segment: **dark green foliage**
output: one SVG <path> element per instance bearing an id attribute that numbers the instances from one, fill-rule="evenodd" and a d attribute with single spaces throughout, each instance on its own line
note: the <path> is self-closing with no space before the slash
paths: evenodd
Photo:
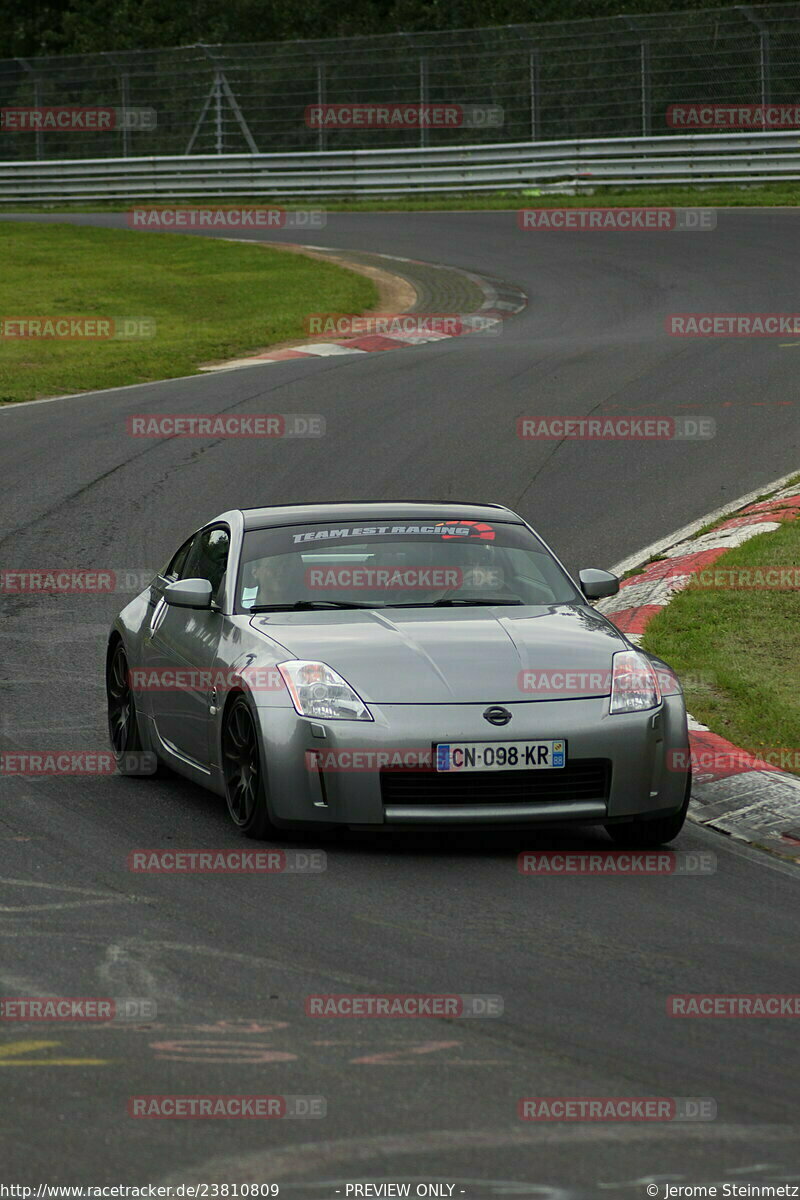
<path id="1" fill-rule="evenodd" d="M 657 10 L 664 13 L 713 8 L 697 0 L 607 0 L 385 0 L 307 0 L 301 5 L 292 0 L 227 0 L 191 0 L 187 3 L 166 4 L 161 0 L 46 0 L 25 6 L 17 0 L 0 0 L 0 25 L 5 35 L 0 46 L 0 58 L 168 47 L 201 41 L 206 43 L 247 42 L 377 34 L 401 31 L 439 30 L 599 18 Z"/>

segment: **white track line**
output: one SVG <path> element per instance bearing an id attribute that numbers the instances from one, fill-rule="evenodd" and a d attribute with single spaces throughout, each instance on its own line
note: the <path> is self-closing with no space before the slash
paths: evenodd
<path id="1" fill-rule="evenodd" d="M 679 529 L 666 537 L 654 542 L 622 560 L 609 569 L 615 574 L 621 575 L 653 557 L 661 554 L 667 549 L 689 538 L 702 527 L 741 508 L 763 496 L 779 490 L 800 473 L 800 468 L 789 473 L 746 494 L 739 498 L 724 505 Z"/>

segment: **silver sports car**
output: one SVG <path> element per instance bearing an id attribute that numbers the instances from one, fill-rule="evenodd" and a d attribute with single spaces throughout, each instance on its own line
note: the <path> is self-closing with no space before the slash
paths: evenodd
<path id="1" fill-rule="evenodd" d="M 269 507 L 225 512 L 187 539 L 148 587 L 121 611 L 110 632 L 106 671 L 110 735 L 121 771 L 147 757 L 225 797 L 231 818 L 242 833 L 259 839 L 278 828 L 341 825 L 375 830 L 600 823 L 621 845 L 652 846 L 674 839 L 684 823 L 691 785 L 686 713 L 681 688 L 667 666 L 637 648 L 590 604 L 619 590 L 617 577 L 596 569 L 582 570 L 576 582 L 525 520 L 501 505 L 388 502 Z"/>

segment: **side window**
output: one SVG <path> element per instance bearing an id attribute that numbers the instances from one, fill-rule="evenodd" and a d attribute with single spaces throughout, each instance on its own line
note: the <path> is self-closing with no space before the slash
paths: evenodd
<path id="1" fill-rule="evenodd" d="M 191 545 L 191 549 L 186 560 L 180 577 L 185 579 L 190 578 L 207 579 L 212 585 L 214 597 L 217 597 L 226 569 L 230 542 L 228 530 L 223 528 L 215 528 L 204 531 L 196 536 Z"/>
<path id="2" fill-rule="evenodd" d="M 161 574 L 172 581 L 179 580 L 182 576 L 183 568 L 186 562 L 189 551 L 194 538 L 189 538 L 180 548 L 173 557 L 169 564 Z"/>

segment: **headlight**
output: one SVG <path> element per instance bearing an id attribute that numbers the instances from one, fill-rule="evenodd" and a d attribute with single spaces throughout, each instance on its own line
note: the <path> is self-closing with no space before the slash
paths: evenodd
<path id="1" fill-rule="evenodd" d="M 613 654 L 613 672 L 609 713 L 614 714 L 646 710 L 655 707 L 661 703 L 661 692 L 655 671 L 645 656 L 638 651 L 630 650 Z"/>
<path id="2" fill-rule="evenodd" d="M 277 665 L 290 694 L 295 709 L 300 715 L 327 719 L 341 719 L 373 721 L 372 714 L 352 687 L 335 671 L 323 662 L 292 660 Z"/>

